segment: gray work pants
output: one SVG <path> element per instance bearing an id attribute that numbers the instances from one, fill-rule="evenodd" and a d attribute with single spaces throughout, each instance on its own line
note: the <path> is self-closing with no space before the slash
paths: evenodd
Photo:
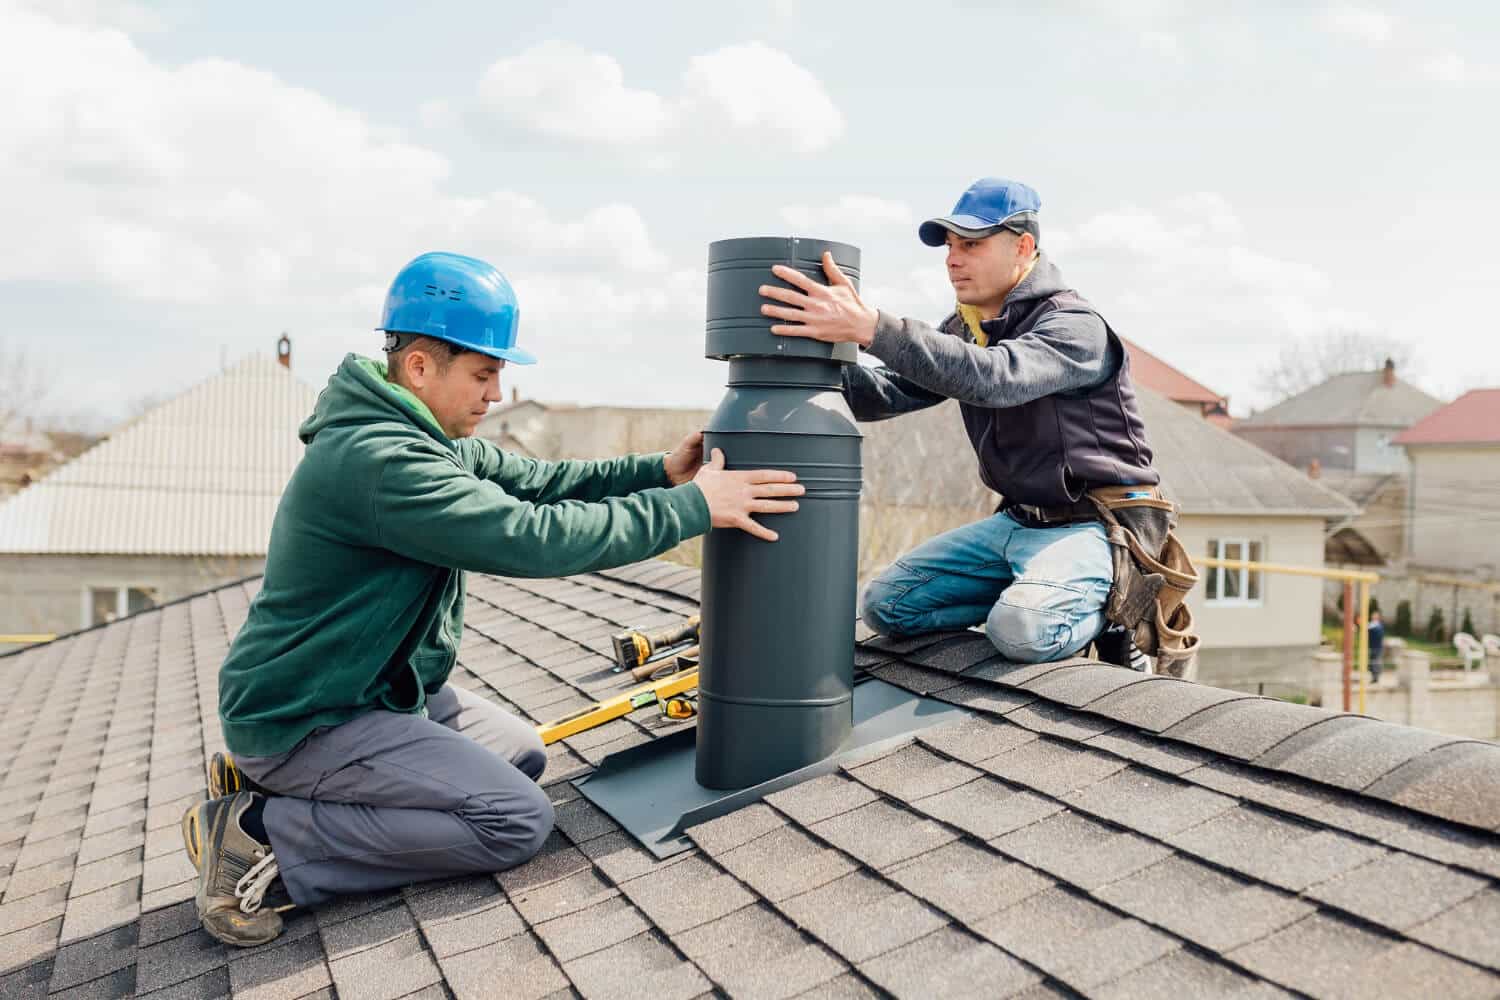
<path id="1" fill-rule="evenodd" d="M 345 893 L 367 892 L 440 877 L 503 870 L 533 857 L 554 825 L 552 804 L 537 783 L 547 760 L 535 728 L 466 690 L 445 686 L 427 700 L 429 717 L 375 710 L 338 726 L 316 731 L 285 755 L 235 758 L 243 773 L 273 793 L 264 809 L 264 821 L 285 887 L 295 904 L 313 905 Z"/>

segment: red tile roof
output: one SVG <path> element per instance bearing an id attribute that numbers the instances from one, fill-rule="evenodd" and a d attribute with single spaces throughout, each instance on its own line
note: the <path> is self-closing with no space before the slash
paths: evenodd
<path id="1" fill-rule="evenodd" d="M 1500 388 L 1472 390 L 1413 425 L 1394 439 L 1394 443 L 1402 445 L 1447 444 L 1500 444 Z"/>
<path id="2" fill-rule="evenodd" d="M 1120 337 L 1130 357 L 1132 378 L 1137 382 L 1177 402 L 1227 403 L 1227 397 L 1208 388 L 1126 338 Z"/>

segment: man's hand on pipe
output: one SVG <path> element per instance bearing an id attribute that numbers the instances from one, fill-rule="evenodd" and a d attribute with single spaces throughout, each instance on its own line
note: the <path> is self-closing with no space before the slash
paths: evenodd
<path id="1" fill-rule="evenodd" d="M 772 334 L 812 339 L 828 343 L 853 342 L 867 349 L 872 342 L 877 320 L 877 310 L 863 303 L 849 278 L 836 266 L 831 253 L 825 251 L 822 262 L 829 284 L 824 285 L 785 265 L 776 265 L 771 269 L 774 276 L 794 286 L 791 290 L 772 285 L 760 285 L 759 294 L 780 304 L 762 304 L 762 315 L 787 322 L 771 325 Z"/>
<path id="2" fill-rule="evenodd" d="M 795 512 L 799 505 L 795 500 L 779 499 L 803 495 L 805 491 L 793 472 L 777 470 L 727 471 L 722 450 L 714 448 L 708 461 L 692 479 L 702 492 L 710 509 L 712 526 L 716 528 L 738 528 L 762 540 L 774 542 L 780 536 L 753 520 L 751 514 L 774 514 Z"/>
<path id="3" fill-rule="evenodd" d="M 701 431 L 694 431 L 685 437 L 674 450 L 666 454 L 664 461 L 666 475 L 673 486 L 679 486 L 693 480 L 703 463 L 703 436 Z"/>

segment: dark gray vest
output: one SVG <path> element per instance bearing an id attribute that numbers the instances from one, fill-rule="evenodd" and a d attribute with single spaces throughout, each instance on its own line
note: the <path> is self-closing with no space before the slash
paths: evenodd
<path id="1" fill-rule="evenodd" d="M 1129 372 L 1129 357 L 1118 337 L 1106 324 L 1109 352 L 1118 362 L 1111 377 L 1090 389 L 1046 396 L 1012 408 L 989 408 L 960 403 L 960 411 L 978 458 L 982 482 L 1011 502 L 1042 507 L 1066 506 L 1082 498 L 1086 490 L 1101 485 L 1159 485 Z M 1095 310 L 1072 290 L 1063 290 L 1047 298 L 1010 305 L 996 319 L 982 324 L 991 344 L 1024 335 L 1056 307 Z M 964 320 L 955 314 L 944 325 L 944 331 L 970 340 Z"/>

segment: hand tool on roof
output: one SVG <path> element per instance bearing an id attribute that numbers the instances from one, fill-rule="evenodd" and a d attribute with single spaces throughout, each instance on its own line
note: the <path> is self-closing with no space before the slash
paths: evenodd
<path id="1" fill-rule="evenodd" d="M 559 718 L 538 727 L 538 733 L 544 744 L 550 744 L 624 716 L 640 708 L 659 703 L 697 687 L 699 674 L 698 668 L 675 672 L 660 680 L 632 689 Z"/>
<path id="2" fill-rule="evenodd" d="M 628 629 L 611 637 L 617 670 L 632 670 L 645 664 L 657 653 L 687 642 L 696 641 L 699 636 L 700 616 L 695 614 L 681 623 L 651 633 L 636 629 Z"/>
<path id="3" fill-rule="evenodd" d="M 631 671 L 632 678 L 638 682 L 660 679 L 676 671 L 698 667 L 699 646 L 693 645 L 683 650 L 653 659 Z"/>

